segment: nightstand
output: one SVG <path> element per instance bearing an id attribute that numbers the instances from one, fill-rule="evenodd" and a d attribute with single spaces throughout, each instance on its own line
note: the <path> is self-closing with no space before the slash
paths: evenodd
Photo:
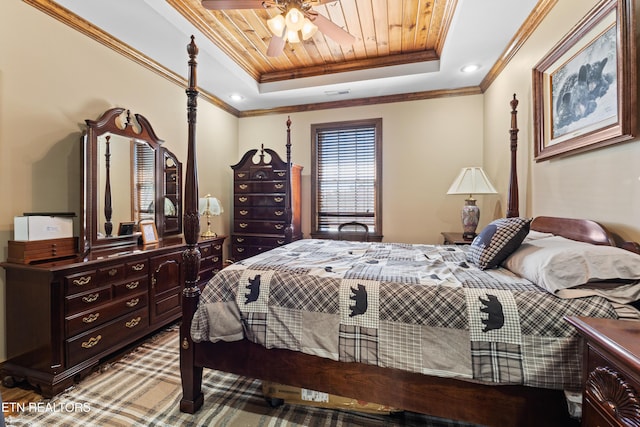
<path id="1" fill-rule="evenodd" d="M 567 317 L 566 319 L 581 334 L 585 341 L 583 360 L 583 394 L 582 427 L 599 426 L 640 425 L 640 353 L 640 324 L 634 321 L 579 317 Z"/>
<path id="2" fill-rule="evenodd" d="M 463 239 L 463 233 L 457 232 L 443 232 L 441 233 L 444 238 L 444 244 L 447 245 L 453 244 L 458 245 L 467 245 L 472 243 L 473 239 Z"/>

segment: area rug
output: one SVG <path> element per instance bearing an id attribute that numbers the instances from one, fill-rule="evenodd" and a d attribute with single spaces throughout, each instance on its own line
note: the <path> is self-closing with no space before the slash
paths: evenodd
<path id="1" fill-rule="evenodd" d="M 386 415 L 317 408 L 304 405 L 285 404 L 274 408 L 268 404 L 263 394 L 260 381 L 205 368 L 203 378 L 204 406 L 194 415 L 179 412 L 179 402 L 182 394 L 179 369 L 178 328 L 174 326 L 150 338 L 135 350 L 112 363 L 103 365 L 100 369 L 70 389 L 51 399 L 29 404 L 16 416 L 7 418 L 6 425 L 15 427 L 30 426 L 54 426 L 58 427 L 97 426 L 121 427 L 142 426 L 172 427 L 177 426 L 222 426 L 226 427 L 281 426 L 406 426 L 459 427 L 467 424 L 433 418 L 406 412 L 390 415 Z"/>

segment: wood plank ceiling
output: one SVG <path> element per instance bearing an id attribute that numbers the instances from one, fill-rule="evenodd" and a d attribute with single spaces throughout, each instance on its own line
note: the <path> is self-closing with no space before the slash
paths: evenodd
<path id="1" fill-rule="evenodd" d="M 276 57 L 268 57 L 266 53 L 271 37 L 266 21 L 280 12 L 276 8 L 235 10 L 206 10 L 199 0 L 166 0 L 259 83 L 263 83 L 392 65 L 436 60 L 440 57 L 458 0 L 341 0 L 313 6 L 313 9 L 356 37 L 356 43 L 351 46 L 341 46 L 319 31 L 309 40 L 294 44 L 287 44 L 283 53 Z"/>

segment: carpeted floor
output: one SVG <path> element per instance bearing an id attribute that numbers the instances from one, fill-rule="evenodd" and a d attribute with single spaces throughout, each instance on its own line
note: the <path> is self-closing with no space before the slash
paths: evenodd
<path id="1" fill-rule="evenodd" d="M 259 381 L 208 369 L 204 370 L 203 389 L 206 398 L 203 408 L 194 415 L 181 413 L 178 408 L 181 395 L 177 327 L 173 327 L 148 340 L 135 350 L 113 363 L 106 365 L 71 389 L 51 399 L 29 404 L 19 416 L 9 417 L 6 421 L 7 426 L 38 426 L 75 427 L 80 425 L 91 426 L 214 426 L 238 427 L 243 426 L 429 426 L 437 427 L 464 426 L 469 425 L 425 417 L 417 414 L 405 413 L 390 415 L 376 415 L 287 404 L 274 408 L 267 404 Z"/>

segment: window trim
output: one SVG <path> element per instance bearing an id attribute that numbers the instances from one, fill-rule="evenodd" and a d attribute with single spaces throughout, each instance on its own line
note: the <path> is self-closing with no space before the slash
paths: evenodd
<path id="1" fill-rule="evenodd" d="M 374 202 L 375 216 L 375 233 L 370 234 L 370 241 L 381 241 L 383 236 L 382 233 L 382 118 L 375 118 L 336 122 L 313 124 L 311 126 L 311 143 L 312 147 L 311 166 L 311 237 L 315 238 L 333 238 L 337 239 L 337 233 L 318 230 L 318 184 L 318 167 L 317 163 L 318 157 L 318 142 L 317 135 L 319 131 L 334 130 L 360 126 L 372 126 L 375 130 L 375 181 L 374 186 L 375 198 Z"/>

